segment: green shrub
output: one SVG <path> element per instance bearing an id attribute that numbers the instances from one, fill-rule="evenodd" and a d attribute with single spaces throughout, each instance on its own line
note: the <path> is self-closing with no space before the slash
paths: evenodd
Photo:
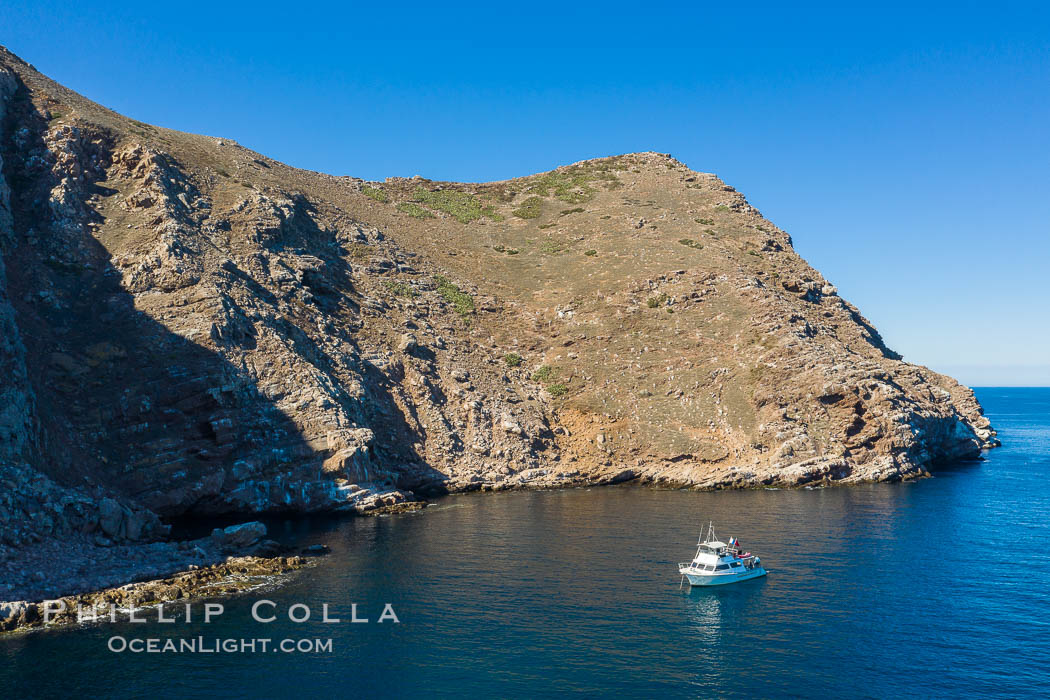
<path id="1" fill-rule="evenodd" d="M 697 218 L 693 220 L 698 224 L 705 225 L 714 225 L 714 220 L 707 218 Z"/>
<path id="2" fill-rule="evenodd" d="M 663 305 L 668 301 L 669 297 L 668 293 L 661 293 L 660 295 L 648 298 L 646 303 L 649 308 L 657 308 Z"/>
<path id="3" fill-rule="evenodd" d="M 387 203 L 389 199 L 386 193 L 382 189 L 370 186 L 366 186 L 361 190 L 364 195 L 380 203 Z"/>
<path id="4" fill-rule="evenodd" d="M 698 249 L 702 249 L 703 245 L 692 239 L 688 238 L 684 238 L 677 241 L 681 244 L 693 248 Z"/>
<path id="5" fill-rule="evenodd" d="M 550 366 L 546 365 L 541 365 L 532 375 L 532 380 L 539 383 L 544 383 L 554 378 L 556 370 Z"/>
<path id="6" fill-rule="evenodd" d="M 521 365 L 523 359 L 518 353 L 512 352 L 504 356 L 504 361 L 507 367 L 517 367 Z"/>
<path id="7" fill-rule="evenodd" d="M 434 214 L 418 204 L 411 202 L 402 202 L 397 205 L 397 210 L 410 216 L 419 219 L 434 218 Z"/>
<path id="8" fill-rule="evenodd" d="M 452 304 L 455 311 L 462 316 L 466 317 L 474 312 L 474 302 L 472 297 L 450 281 L 448 278 L 441 275 L 438 275 L 433 278 L 437 286 L 437 290 L 445 300 Z"/>
<path id="9" fill-rule="evenodd" d="M 716 211 L 721 212 L 729 212 L 730 208 L 726 205 L 717 205 L 715 208 Z"/>
<path id="10" fill-rule="evenodd" d="M 602 182 L 607 189 L 613 189 L 620 185 L 619 181 L 612 171 L 616 163 L 604 163 L 573 166 L 565 169 L 539 176 L 530 179 L 525 189 L 526 192 L 542 196 L 552 196 L 561 201 L 571 204 L 579 204 L 589 201 L 593 198 L 595 190 L 591 183 Z"/>
<path id="11" fill-rule="evenodd" d="M 505 217 L 497 212 L 493 206 L 485 206 L 482 210 L 482 214 L 486 217 L 493 221 L 497 222 L 501 222 L 505 220 Z"/>
<path id="12" fill-rule="evenodd" d="M 581 213 L 585 211 L 583 207 L 575 207 L 577 208 L 565 209 L 560 212 L 559 216 L 564 216 L 576 213 Z"/>
<path id="13" fill-rule="evenodd" d="M 447 213 L 462 223 L 468 223 L 480 219 L 484 215 L 480 201 L 469 193 L 452 190 L 430 191 L 420 187 L 415 192 L 414 201 L 424 204 L 430 208 Z"/>
<path id="14" fill-rule="evenodd" d="M 519 208 L 512 211 L 513 215 L 523 219 L 534 219 L 540 217 L 543 201 L 541 197 L 533 196 L 526 199 Z"/>
<path id="15" fill-rule="evenodd" d="M 386 288 L 396 297 L 402 297 L 413 298 L 419 295 L 409 284 L 392 280 L 387 280 L 385 283 Z"/>
<path id="16" fill-rule="evenodd" d="M 584 252 L 584 255 L 590 257 L 597 256 L 597 251 L 593 249 L 591 249 Z"/>
<path id="17" fill-rule="evenodd" d="M 554 172 L 541 176 L 530 182 L 525 191 L 546 197 L 551 195 L 560 200 L 572 204 L 577 204 L 586 202 L 593 198 L 594 190 L 588 183 L 589 178 L 583 173 Z"/>
<path id="18" fill-rule="evenodd" d="M 546 386 L 547 390 L 551 396 L 556 398 L 562 396 L 567 393 L 568 389 L 564 384 L 558 383 L 553 383 Z"/>
<path id="19" fill-rule="evenodd" d="M 563 251 L 562 245 L 556 241 L 549 239 L 541 243 L 539 247 L 540 252 L 553 255 Z"/>

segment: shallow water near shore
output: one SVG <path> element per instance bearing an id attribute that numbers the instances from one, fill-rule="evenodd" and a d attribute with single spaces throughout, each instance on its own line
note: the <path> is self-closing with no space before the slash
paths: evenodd
<path id="1" fill-rule="evenodd" d="M 225 613 L 207 625 L 200 622 L 201 603 L 192 624 L 123 623 L 0 638 L 0 688 L 5 699 L 77 694 L 108 697 L 246 697 L 451 695 L 532 697 L 557 693 L 614 693 L 631 697 L 766 696 L 1015 696 L 1050 692 L 1050 389 L 979 389 L 977 393 L 1005 445 L 988 453 L 986 461 L 952 464 L 920 482 L 822 489 L 695 492 L 623 487 L 451 496 L 419 513 L 389 517 L 282 521 L 270 534 L 289 542 L 328 544 L 331 555 L 278 590 L 225 600 Z M 681 589 L 675 563 L 690 558 L 699 530 L 710 519 L 721 537 L 735 536 L 762 558 L 769 576 L 719 589 Z M 112 637 L 332 639 L 331 653 L 112 653 L 106 643 Z M 250 607 L 261 596 L 276 602 L 277 622 L 262 624 L 251 620 Z M 286 610 L 297 602 L 311 607 L 311 621 L 290 623 Z M 391 604 L 401 623 L 376 623 L 385 603 Z M 351 602 L 370 623 L 351 625 Z M 323 603 L 341 624 L 320 623 Z"/>

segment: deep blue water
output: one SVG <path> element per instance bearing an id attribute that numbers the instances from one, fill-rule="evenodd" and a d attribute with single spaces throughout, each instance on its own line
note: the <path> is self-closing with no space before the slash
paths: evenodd
<path id="1" fill-rule="evenodd" d="M 248 608 L 261 594 L 226 601 L 225 615 L 208 625 L 117 624 L 69 631 L 49 631 L 0 640 L 0 698 L 77 695 L 135 697 L 480 696 L 517 697 L 609 693 L 627 697 L 794 696 L 819 697 L 1050 696 L 1050 389 L 980 389 L 977 393 L 1005 444 L 981 462 L 956 464 L 919 483 L 824 489 L 703 493 L 623 487 L 448 497 L 419 514 L 378 518 L 285 523 L 282 538 L 328 544 L 334 552 L 323 564 L 267 595 L 283 610 L 296 601 L 309 604 L 316 618 L 326 602 L 332 615 L 349 619 L 351 601 L 373 622 L 386 601 L 392 604 L 401 624 L 255 623 Z M 701 524 L 710 518 L 721 536 L 736 535 L 763 559 L 768 577 L 719 589 L 680 590 L 675 562 L 689 558 Z M 332 653 L 116 654 L 105 649 L 111 635 L 134 637 L 332 638 Z"/>

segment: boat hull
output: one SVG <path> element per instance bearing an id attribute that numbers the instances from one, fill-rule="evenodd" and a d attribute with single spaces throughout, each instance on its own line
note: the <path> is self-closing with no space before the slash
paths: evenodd
<path id="1" fill-rule="evenodd" d="M 763 576 L 767 573 L 763 567 L 759 566 L 741 573 L 719 574 L 692 573 L 687 570 L 679 570 L 685 576 L 691 586 L 713 586 L 726 585 L 756 578 Z"/>

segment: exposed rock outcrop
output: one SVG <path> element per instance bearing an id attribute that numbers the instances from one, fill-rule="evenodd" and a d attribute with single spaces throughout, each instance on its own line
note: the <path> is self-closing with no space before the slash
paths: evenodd
<path id="1" fill-rule="evenodd" d="M 310 566 L 310 560 L 301 556 L 267 558 L 248 556 L 229 558 L 222 562 L 205 566 L 196 566 L 172 576 L 86 593 L 39 601 L 20 601 L 0 602 L 0 633 L 51 626 L 100 623 L 126 619 L 132 610 L 143 620 L 143 609 L 153 609 L 174 603 L 182 603 L 197 598 L 211 598 L 244 592 L 272 584 L 283 574 Z"/>

